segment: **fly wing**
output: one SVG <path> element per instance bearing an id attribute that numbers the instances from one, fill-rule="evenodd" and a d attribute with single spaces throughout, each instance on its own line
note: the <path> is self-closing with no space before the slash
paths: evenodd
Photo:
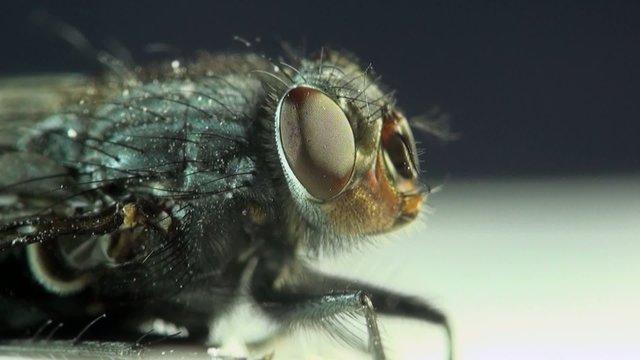
<path id="1" fill-rule="evenodd" d="M 0 78 L 0 222 L 4 224 L 20 218 L 34 215 L 38 211 L 49 208 L 71 194 L 74 189 L 70 186 L 71 182 L 68 169 L 57 162 L 41 154 L 20 151 L 20 142 L 38 123 L 51 114 L 58 112 L 75 99 L 92 92 L 94 87 L 90 77 L 74 74 L 44 74 L 40 75 L 13 76 Z"/>
<path id="2" fill-rule="evenodd" d="M 72 280 L 89 273 L 101 276 L 100 286 L 107 296 L 148 297 L 180 290 L 194 273 L 207 273 L 207 279 L 216 276 L 221 264 L 228 262 L 227 247 L 244 231 L 240 223 L 230 230 L 226 221 L 215 222 L 203 221 L 203 214 L 224 218 L 228 212 L 240 213 L 241 202 L 225 195 L 248 186 L 253 169 L 248 156 L 238 156 L 246 146 L 245 127 L 239 120 L 231 121 L 247 97 L 245 88 L 218 77 L 203 80 L 201 85 L 171 80 L 164 87 L 153 84 L 132 86 L 128 95 L 105 96 L 110 89 L 88 77 L 72 75 L 44 75 L 0 79 L 0 239 L 0 263 L 3 250 L 27 251 L 31 263 L 46 264 L 52 253 L 69 271 L 64 274 Z M 47 288 L 58 293 L 69 293 L 70 281 L 53 283 L 51 272 L 40 271 L 39 279 L 45 279 Z M 202 271 L 195 271 L 195 259 L 204 264 Z"/>
<path id="3" fill-rule="evenodd" d="M 13 148 L 17 139 L 36 122 L 41 120 L 46 116 L 60 110 L 72 101 L 95 90 L 92 78 L 83 75 L 67 73 L 69 74 L 49 74 L 0 77 L 0 152 Z"/>
<path id="4" fill-rule="evenodd" d="M 87 275 L 98 276 L 95 269 L 102 268 L 114 261 L 111 256 L 119 248 L 114 245 L 121 239 L 135 238 L 156 253 L 164 253 L 156 250 L 166 242 L 166 236 L 158 236 L 156 227 L 134 226 L 118 231 L 124 220 L 124 204 L 105 201 L 98 195 L 101 183 L 95 185 L 90 181 L 81 182 L 82 175 L 75 156 L 79 148 L 86 145 L 65 133 L 65 124 L 86 125 L 88 119 L 78 119 L 84 110 L 82 99 L 97 100 L 97 82 L 91 77 L 73 74 L 51 74 L 0 78 L 0 269 L 8 267 L 19 259 L 26 259 L 30 270 L 41 285 L 52 293 L 71 294 L 81 290 L 86 284 Z M 20 313 L 23 308 L 36 309 L 39 305 L 30 304 L 34 300 L 22 295 L 24 284 L 13 284 L 5 280 L 0 287 L 0 306 Z M 111 271 L 111 283 L 124 282 L 130 278 L 144 278 L 139 274 L 137 263 L 128 258 Z M 21 323 L 11 323 L 17 317 L 0 312 L 0 326 L 22 328 Z M 149 256 L 149 264 L 159 263 L 158 267 L 166 265 L 165 257 Z M 146 257 L 145 253 L 135 253 L 137 259 Z M 162 220 L 169 215 L 157 215 Z M 10 321 L 10 326 L 2 321 Z"/>

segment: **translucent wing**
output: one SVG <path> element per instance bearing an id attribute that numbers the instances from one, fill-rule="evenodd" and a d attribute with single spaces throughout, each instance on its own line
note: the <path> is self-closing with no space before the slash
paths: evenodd
<path id="1" fill-rule="evenodd" d="M 203 79 L 198 86 L 178 80 L 163 86 L 139 82 L 127 89 L 122 82 L 110 87 L 89 77 L 60 74 L 0 79 L 0 266 L 8 266 L 11 259 L 25 259 L 34 278 L 50 293 L 68 296 L 79 294 L 90 286 L 106 303 L 154 298 L 166 298 L 185 289 L 196 275 L 206 283 L 217 277 L 220 262 L 227 261 L 226 248 L 235 237 L 225 233 L 245 231 L 239 222 L 232 230 L 225 222 L 201 221 L 203 212 L 226 220 L 225 213 L 243 205 L 225 194 L 245 188 L 252 169 L 250 159 L 243 155 L 245 126 L 238 121 L 229 121 L 248 98 L 239 86 L 233 87 L 227 79 L 215 78 Z M 10 301 L 4 308 L 16 307 L 17 298 L 31 300 L 28 294 L 3 294 L 0 288 L 0 301 Z M 72 311 L 72 306 L 63 305 L 56 312 Z M 227 287 L 224 281 L 215 279 L 216 288 Z M 3 287 L 9 290 L 13 287 L 3 283 Z M 12 320 L 13 315 L 0 316 Z"/>
<path id="2" fill-rule="evenodd" d="M 7 77 L 0 79 L 0 262 L 21 250 L 24 244 L 38 243 L 27 250 L 30 267 L 46 288 L 58 293 L 74 291 L 83 284 L 76 284 L 76 274 L 71 281 L 55 281 L 41 259 L 52 253 L 51 242 L 60 243 L 64 250 L 64 264 L 75 264 L 73 268 L 89 270 L 103 264 L 110 258 L 104 255 L 113 248 L 102 249 L 104 243 L 113 243 L 101 239 L 99 235 L 112 233 L 122 225 L 127 212 L 136 207 L 132 203 L 125 209 L 123 204 L 101 198 L 99 194 L 100 187 L 88 182 L 82 183 L 78 181 L 79 167 L 74 165 L 74 150 L 78 147 L 87 145 L 57 134 L 69 117 L 65 112 L 84 98 L 94 98 L 97 92 L 94 80 L 90 77 L 73 74 L 42 75 Z M 40 151 L 33 143 L 40 133 L 49 137 L 46 143 L 64 142 L 64 152 L 60 153 L 45 147 Z M 32 143 L 26 151 L 25 138 Z"/>
<path id="3" fill-rule="evenodd" d="M 13 147 L 20 134 L 45 116 L 56 112 L 63 108 L 68 103 L 94 89 L 92 79 L 83 75 L 68 73 L 64 74 L 49 74 L 0 77 L 0 152 Z"/>
<path id="4" fill-rule="evenodd" d="M 36 209 L 41 209 L 48 203 L 58 201 L 69 194 L 72 189 L 59 190 L 69 183 L 68 170 L 54 161 L 42 155 L 33 153 L 21 153 L 18 148 L 20 140 L 27 132 L 32 131 L 37 123 L 47 116 L 60 110 L 70 102 L 92 90 L 90 77 L 74 74 L 43 74 L 40 75 L 0 77 L 0 221 L 4 223 L 30 215 Z"/>

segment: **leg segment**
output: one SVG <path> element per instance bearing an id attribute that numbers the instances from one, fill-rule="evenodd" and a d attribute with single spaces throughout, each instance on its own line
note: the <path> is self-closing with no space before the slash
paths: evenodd
<path id="1" fill-rule="evenodd" d="M 299 265 L 285 278 L 280 278 L 270 287 L 260 286 L 260 282 L 254 282 L 252 292 L 255 299 L 265 312 L 290 329 L 300 326 L 322 327 L 328 330 L 335 330 L 340 328 L 339 320 L 341 315 L 353 316 L 355 315 L 364 316 L 368 330 L 369 348 L 375 359 L 385 359 L 377 323 L 377 314 L 407 317 L 424 321 L 444 327 L 449 340 L 449 359 L 453 359 L 452 332 L 446 317 L 440 310 L 414 297 L 399 294 L 367 284 L 322 274 Z M 255 274 L 263 274 L 259 266 Z"/>
<path id="2" fill-rule="evenodd" d="M 262 304 L 263 310 L 268 314 L 290 330 L 300 327 L 320 327 L 331 331 L 340 327 L 339 322 L 342 316 L 364 316 L 368 333 L 368 349 L 374 359 L 379 360 L 385 359 L 382 343 L 378 327 L 377 316 L 370 298 L 363 291 L 347 291 L 340 293 L 335 293 L 318 296 L 294 296 L 282 294 L 275 295 L 271 301 Z M 345 338 L 349 343 L 352 339 Z"/>

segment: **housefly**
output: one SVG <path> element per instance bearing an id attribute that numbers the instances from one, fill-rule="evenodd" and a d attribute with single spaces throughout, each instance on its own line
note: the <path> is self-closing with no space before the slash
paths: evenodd
<path id="1" fill-rule="evenodd" d="M 133 342 L 145 331 L 143 325 L 159 321 L 181 331 L 190 341 L 206 343 L 211 325 L 240 298 L 247 300 L 284 333 L 300 328 L 319 328 L 370 353 L 373 359 L 386 358 L 376 316 L 389 315 L 412 318 L 440 325 L 451 336 L 446 316 L 423 300 L 365 283 L 320 273 L 309 266 L 309 260 L 323 253 L 344 252 L 361 244 L 373 235 L 392 231 L 416 219 L 429 191 L 420 183 L 418 154 L 408 120 L 370 67 L 363 68 L 352 56 L 326 49 L 314 55 L 277 61 L 251 53 L 202 54 L 188 62 L 177 60 L 134 69 L 113 58 L 102 59 L 110 70 L 98 78 L 67 74 L 3 79 L 0 85 L 0 282 L 0 338 L 11 339 L 33 334 L 51 321 L 66 324 L 46 337 L 52 341 L 78 331 L 93 319 L 102 319 L 82 337 Z M 342 325 L 345 318 L 359 318 L 366 322 L 366 339 L 359 339 Z"/>

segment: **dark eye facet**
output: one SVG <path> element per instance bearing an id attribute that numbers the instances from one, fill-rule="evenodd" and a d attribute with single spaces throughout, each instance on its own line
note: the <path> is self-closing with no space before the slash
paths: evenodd
<path id="1" fill-rule="evenodd" d="M 351 178 L 355 164 L 355 141 L 352 128 L 344 112 L 338 104 L 328 96 L 319 90 L 303 86 L 290 89 L 282 101 L 279 114 L 280 138 L 283 151 L 289 166 L 296 178 L 309 194 L 319 200 L 324 201 L 340 193 L 348 183 Z"/>
<path id="2" fill-rule="evenodd" d="M 385 145 L 385 149 L 397 174 L 406 179 L 415 179 L 417 176 L 416 167 L 414 163 L 414 156 L 411 152 L 410 147 L 406 140 L 398 133 L 394 133 L 387 141 Z"/>
<path id="3" fill-rule="evenodd" d="M 415 141 L 408 123 L 405 117 L 397 111 L 393 111 L 385 116 L 381 136 L 381 148 L 388 173 L 393 180 L 397 190 L 404 193 L 415 193 L 419 170 Z"/>

